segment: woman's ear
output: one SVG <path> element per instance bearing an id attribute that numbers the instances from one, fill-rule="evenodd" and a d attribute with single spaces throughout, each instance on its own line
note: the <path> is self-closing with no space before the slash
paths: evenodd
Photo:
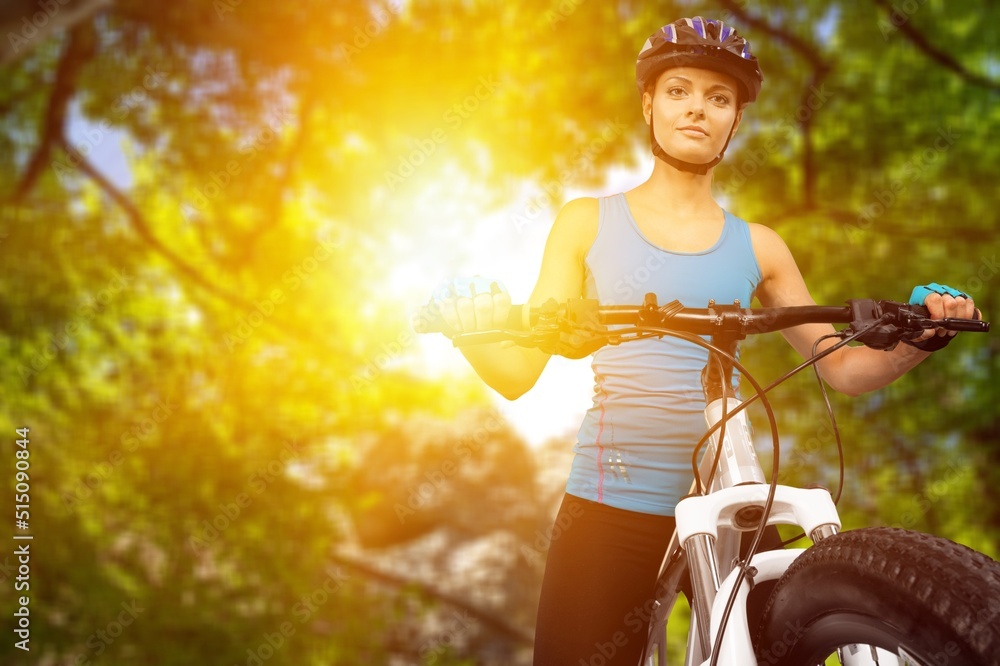
<path id="1" fill-rule="evenodd" d="M 731 140 L 735 135 L 737 130 L 741 122 L 743 114 L 743 108 L 740 108 L 737 112 L 730 138 Z"/>
<path id="2" fill-rule="evenodd" d="M 643 92 L 642 101 L 642 108 L 645 121 L 648 126 L 651 122 L 652 102 L 652 97 L 650 91 Z"/>

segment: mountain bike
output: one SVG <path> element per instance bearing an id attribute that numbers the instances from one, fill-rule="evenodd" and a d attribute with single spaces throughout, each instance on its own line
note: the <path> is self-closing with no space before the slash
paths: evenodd
<path id="1" fill-rule="evenodd" d="M 551 351 L 586 345 L 623 344 L 641 338 L 673 336 L 708 349 L 708 361 L 702 374 L 707 432 L 693 448 L 691 492 L 676 506 L 676 528 L 661 567 L 642 666 L 667 664 L 666 629 L 685 578 L 692 589 L 685 666 L 806 665 L 836 663 L 848 665 L 955 666 L 1000 665 L 1000 564 L 985 555 L 945 539 L 900 529 L 879 527 L 843 531 L 832 493 L 823 487 L 799 488 L 777 484 L 780 460 L 776 420 L 766 394 L 793 375 L 852 341 L 886 351 L 934 326 L 955 331 L 987 332 L 989 322 L 960 319 L 931 320 L 923 307 L 884 300 L 856 299 L 841 307 L 817 306 L 754 309 L 708 302 L 708 308 L 686 308 L 676 301 L 659 307 L 655 294 L 647 294 L 642 306 L 606 306 L 585 298 L 561 303 L 551 300 L 538 309 L 515 305 L 504 329 L 457 334 L 451 333 L 432 307 L 424 308 L 413 321 L 417 332 L 444 332 L 459 346 L 507 341 Z M 762 387 L 738 360 L 735 348 L 747 335 L 771 332 L 807 323 L 846 324 L 836 344 L 813 356 L 768 386 Z M 769 420 L 774 455 L 769 483 L 754 450 L 745 409 L 759 399 Z M 811 547 L 757 552 L 766 527 L 779 524 L 798 526 L 814 542 Z M 774 586 L 757 627 L 749 624 L 746 601 L 753 587 L 767 582 Z M 732 387 L 734 367 L 755 390 L 753 397 L 740 401 Z M 741 556 L 743 534 L 753 534 L 748 550 Z"/>

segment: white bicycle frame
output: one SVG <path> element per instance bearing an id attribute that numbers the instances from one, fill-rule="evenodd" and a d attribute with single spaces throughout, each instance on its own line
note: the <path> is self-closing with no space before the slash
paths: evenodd
<path id="1" fill-rule="evenodd" d="M 666 629 L 684 575 L 690 575 L 693 594 L 685 666 L 708 666 L 727 603 L 739 575 L 738 561 L 741 534 L 757 529 L 769 489 L 753 447 L 746 409 L 727 420 L 719 463 L 709 494 L 684 498 L 676 508 L 676 528 L 659 573 L 656 601 L 650 619 L 647 646 L 641 666 L 663 666 L 667 664 Z M 745 605 L 753 584 L 778 579 L 804 549 L 787 549 L 756 553 L 751 560 L 752 582 L 744 577 L 725 629 L 717 662 L 721 666 L 749 666 L 757 664 Z M 842 526 L 830 493 L 823 488 L 807 489 L 778 485 L 767 524 L 797 524 L 815 543 L 837 533 Z M 904 665 L 896 656 L 869 646 L 853 645 L 839 650 L 841 663 L 849 666 Z M 714 432 L 699 466 L 702 479 L 707 479 L 718 448 L 718 431 Z M 705 411 L 707 425 L 712 428 L 721 418 L 722 398 L 709 403 Z M 730 396 L 727 410 L 732 413 L 741 403 Z M 778 656 L 784 653 L 778 644 L 770 649 Z"/>

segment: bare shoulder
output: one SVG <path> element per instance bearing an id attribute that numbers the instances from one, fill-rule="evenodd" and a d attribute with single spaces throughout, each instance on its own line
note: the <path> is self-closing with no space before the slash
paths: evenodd
<path id="1" fill-rule="evenodd" d="M 752 243 L 756 251 L 758 248 L 763 251 L 787 250 L 787 246 L 784 241 L 778 233 L 769 227 L 756 223 L 748 223 Z"/>
<path id="2" fill-rule="evenodd" d="M 559 212 L 554 223 L 550 236 L 560 242 L 570 245 L 580 257 L 586 254 L 596 237 L 599 223 L 600 208 L 598 199 L 591 197 L 583 197 L 568 201 Z"/>
<path id="3" fill-rule="evenodd" d="M 569 201 L 564 205 L 561 212 L 566 212 L 572 214 L 579 214 L 584 215 L 588 213 L 597 214 L 599 210 L 599 200 L 594 197 L 580 197 Z"/>
<path id="4" fill-rule="evenodd" d="M 557 223 L 561 223 L 566 226 L 583 227 L 585 228 L 592 226 L 596 232 L 599 215 L 599 199 L 592 197 L 581 197 L 567 202 L 560 211 L 557 217 Z"/>
<path id="5" fill-rule="evenodd" d="M 786 243 L 777 232 L 766 226 L 755 223 L 748 223 L 752 246 L 766 280 L 774 271 L 791 260 L 794 264 L 794 260 Z"/>
<path id="6" fill-rule="evenodd" d="M 529 300 L 531 304 L 539 304 L 550 298 L 560 301 L 581 296 L 584 290 L 585 276 L 585 257 L 596 236 L 599 217 L 599 200 L 592 198 L 580 198 L 566 203 L 559 213 L 549 233 L 544 252 L 538 280 Z"/>
<path id="7" fill-rule="evenodd" d="M 771 228 L 757 224 L 750 224 L 750 232 L 752 245 L 762 272 L 762 279 L 756 294 L 764 307 L 773 307 L 814 304 L 792 253 L 780 235 Z"/>

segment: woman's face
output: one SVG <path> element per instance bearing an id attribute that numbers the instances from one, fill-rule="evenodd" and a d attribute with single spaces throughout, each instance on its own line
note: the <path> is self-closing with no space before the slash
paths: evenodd
<path id="1" fill-rule="evenodd" d="M 659 76 L 654 88 L 643 95 L 643 111 L 648 125 L 653 115 L 655 139 L 668 154 L 685 161 L 701 164 L 709 162 L 717 157 L 736 128 L 742 113 L 738 108 L 737 83 L 733 77 L 710 70 L 688 67 L 679 67 L 666 70 Z"/>

